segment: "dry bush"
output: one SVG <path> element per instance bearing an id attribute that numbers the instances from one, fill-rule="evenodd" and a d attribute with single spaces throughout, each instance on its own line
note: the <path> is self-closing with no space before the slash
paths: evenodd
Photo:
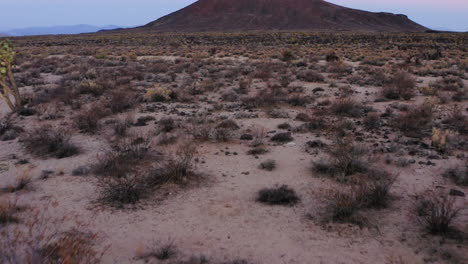
<path id="1" fill-rule="evenodd" d="M 263 89 L 253 96 L 249 96 L 241 98 L 241 101 L 244 107 L 248 108 L 246 109 L 251 109 L 265 107 L 270 107 L 278 104 L 279 100 L 279 98 L 273 94 L 270 90 L 266 89 Z"/>
<path id="2" fill-rule="evenodd" d="M 268 153 L 268 150 L 262 147 L 255 147 L 247 151 L 248 156 L 249 155 L 253 155 L 255 156 L 264 154 Z"/>
<path id="3" fill-rule="evenodd" d="M 313 70 L 304 70 L 297 73 L 297 78 L 300 80 L 308 82 L 323 82 L 325 81 L 325 77 L 321 74 Z"/>
<path id="4" fill-rule="evenodd" d="M 447 125 L 451 128 L 458 131 L 459 133 L 464 135 L 468 134 L 468 118 L 464 114 L 462 108 L 457 105 L 456 105 L 450 109 L 447 116 L 443 121 L 443 123 Z"/>
<path id="5" fill-rule="evenodd" d="M 166 160 L 156 166 L 150 173 L 147 179 L 150 186 L 159 186 L 166 183 L 174 183 L 180 185 L 188 185 L 189 183 L 198 181 L 201 179 L 201 175 L 196 172 L 194 161 L 197 154 L 196 145 L 189 143 L 182 143 L 166 158 Z"/>
<path id="6" fill-rule="evenodd" d="M 122 118 L 115 121 L 115 123 L 113 123 L 112 128 L 115 136 L 119 137 L 123 137 L 127 135 L 128 130 L 134 122 L 133 119 L 133 117 L 129 115 L 129 116 L 126 117 L 122 119 Z"/>
<path id="7" fill-rule="evenodd" d="M 32 183 L 32 179 L 28 173 L 26 171 L 25 173 L 17 177 L 15 183 L 6 187 L 0 189 L 0 194 L 1 192 L 10 193 L 14 193 L 23 190 L 27 189 L 31 184 Z"/>
<path id="8" fill-rule="evenodd" d="M 362 116 L 363 114 L 363 109 L 362 105 L 354 101 L 353 99 L 349 98 L 344 98 L 340 99 L 337 99 L 330 107 L 330 111 L 334 114 L 340 116 L 350 117 L 354 117 L 357 118 Z"/>
<path id="9" fill-rule="evenodd" d="M 117 207 L 121 207 L 126 204 L 134 204 L 138 202 L 143 196 L 147 190 L 145 179 L 141 177 L 133 175 L 126 175 L 119 177 L 104 177 L 100 178 L 99 183 L 101 189 L 99 201 Z"/>
<path id="10" fill-rule="evenodd" d="M 269 171 L 273 171 L 276 167 L 276 161 L 271 159 L 270 159 L 268 160 L 267 160 L 263 162 L 259 165 L 259 168 L 265 170 Z"/>
<path id="11" fill-rule="evenodd" d="M 89 133 L 93 134 L 97 132 L 99 128 L 99 121 L 110 114 L 109 110 L 105 108 L 102 104 L 98 103 L 94 103 L 88 108 L 81 111 L 73 118 L 74 126 L 84 133 Z"/>
<path id="12" fill-rule="evenodd" d="M 257 201 L 263 203 L 271 205 L 277 205 L 292 206 L 298 203 L 300 200 L 295 191 L 287 186 L 283 185 L 278 188 L 264 189 L 260 190 L 257 195 Z"/>
<path id="13" fill-rule="evenodd" d="M 177 128 L 179 127 L 179 125 L 177 121 L 170 117 L 164 117 L 166 118 L 161 118 L 157 123 L 158 127 L 157 128 L 157 133 L 166 133 L 171 132 Z"/>
<path id="14" fill-rule="evenodd" d="M 328 62 L 327 67 L 327 71 L 336 75 L 339 77 L 341 77 L 352 74 L 353 70 L 353 67 L 341 61 L 337 61 L 335 62 Z"/>
<path id="15" fill-rule="evenodd" d="M 424 136 L 424 130 L 427 126 L 432 120 L 433 114 L 433 105 L 429 103 L 424 104 L 416 107 L 414 107 L 407 112 L 400 115 L 392 119 L 391 125 L 395 128 L 399 129 L 402 132 L 407 136 L 414 137 L 420 137 Z"/>
<path id="16" fill-rule="evenodd" d="M 456 184 L 462 186 L 468 186 L 468 163 L 464 165 L 447 169 L 443 174 L 443 176 L 449 178 Z"/>
<path id="17" fill-rule="evenodd" d="M 437 89 L 447 91 L 461 91 L 464 86 L 463 80 L 459 77 L 455 76 L 445 76 L 441 78 L 443 79 L 439 79 L 436 81 L 431 83 L 430 86 L 431 86 Z"/>
<path id="18" fill-rule="evenodd" d="M 0 200 L 0 228 L 4 225 L 11 223 L 18 223 L 19 219 L 16 215 L 16 214 L 19 210 L 19 208 L 15 204 L 10 201 L 4 200 Z"/>
<path id="19" fill-rule="evenodd" d="M 294 140 L 292 136 L 291 132 L 286 132 L 282 133 L 278 133 L 274 135 L 271 137 L 271 141 L 282 143 L 286 143 Z"/>
<path id="20" fill-rule="evenodd" d="M 395 100 L 403 99 L 408 100 L 415 96 L 415 91 L 416 83 L 413 77 L 411 77 L 408 73 L 402 72 L 398 72 L 391 78 L 389 84 L 385 85 L 382 92 L 384 97 L 388 99 Z"/>
<path id="21" fill-rule="evenodd" d="M 0 140 L 3 141 L 13 140 L 16 139 L 23 130 L 22 128 L 14 125 L 12 119 L 10 115 L 7 116 L 0 120 Z"/>
<path id="22" fill-rule="evenodd" d="M 388 205 L 391 197 L 390 190 L 396 178 L 395 177 L 391 177 L 385 172 L 381 172 L 385 175 L 379 179 L 374 179 L 370 178 L 358 180 L 358 184 L 343 190 L 337 190 L 331 191 L 325 195 L 326 203 L 321 221 L 328 222 L 347 222 L 362 225 L 364 219 L 358 213 L 364 209 L 377 209 L 386 208 Z"/>
<path id="23" fill-rule="evenodd" d="M 455 199 L 447 194 L 442 194 L 430 191 L 419 196 L 417 201 L 414 212 L 419 222 L 432 234 L 445 234 L 453 230 L 452 224 L 460 214 L 463 208 L 455 206 Z"/>
<path id="24" fill-rule="evenodd" d="M 376 113 L 372 113 L 368 115 L 363 119 L 363 124 L 366 129 L 369 130 L 376 130 L 381 127 L 382 123 L 381 117 Z"/>
<path id="25" fill-rule="evenodd" d="M 142 252 L 136 256 L 138 259 L 142 259 L 147 261 L 147 260 L 151 258 L 155 258 L 162 261 L 170 259 L 176 256 L 177 254 L 177 249 L 172 240 L 170 242 L 158 248 L 157 249 L 154 245 L 153 249 L 148 252 Z"/>
<path id="26" fill-rule="evenodd" d="M 85 227 L 79 225 L 67 231 L 58 230 L 62 220 L 52 221 L 34 212 L 29 215 L 31 219 L 26 219 L 22 225 L 8 226 L 4 228 L 0 229 L 0 263 L 11 264 L 31 264 L 35 263 L 56 264 L 64 263 L 77 264 L 100 264 L 103 253 L 94 249 L 94 247 L 98 239 L 97 234 L 87 231 Z"/>
<path id="27" fill-rule="evenodd" d="M 97 175 L 102 176 L 108 176 L 117 178 L 124 177 L 131 172 L 133 172 L 138 168 L 138 164 L 150 158 L 151 154 L 149 151 L 149 141 L 143 137 L 131 136 L 130 137 L 121 139 L 114 144 L 112 148 L 103 154 L 97 157 L 97 162 L 92 167 L 93 172 Z"/>
<path id="28" fill-rule="evenodd" d="M 120 89 L 121 90 L 111 91 L 108 97 L 108 101 L 106 102 L 107 108 L 109 108 L 112 113 L 120 113 L 132 108 L 136 103 L 137 102 L 136 95 L 134 92 L 128 90 Z"/>
<path id="29" fill-rule="evenodd" d="M 317 173 L 327 174 L 333 176 L 339 176 L 338 181 L 346 181 L 346 177 L 358 173 L 362 173 L 368 170 L 367 165 L 362 159 L 367 150 L 363 146 L 356 144 L 352 138 L 348 137 L 335 137 L 333 144 L 328 147 L 329 161 L 325 163 L 321 162 L 314 163 L 313 167 L 313 171 Z"/>
<path id="30" fill-rule="evenodd" d="M 70 141 L 71 137 L 69 132 L 62 129 L 55 129 L 51 126 L 45 125 L 28 132 L 23 136 L 21 137 L 20 141 L 27 151 L 32 154 L 36 156 L 43 157 L 54 157 L 59 159 L 69 157 L 75 155 L 79 153 L 79 148 Z"/>

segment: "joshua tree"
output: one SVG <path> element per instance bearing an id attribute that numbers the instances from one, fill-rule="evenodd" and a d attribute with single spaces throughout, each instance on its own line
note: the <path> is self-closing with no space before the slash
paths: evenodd
<path id="1" fill-rule="evenodd" d="M 10 41 L 2 41 L 0 44 L 0 99 L 6 102 L 12 111 L 18 111 L 21 107 L 21 97 L 16 83 L 13 76 L 12 71 L 12 65 L 16 53 L 14 47 Z"/>

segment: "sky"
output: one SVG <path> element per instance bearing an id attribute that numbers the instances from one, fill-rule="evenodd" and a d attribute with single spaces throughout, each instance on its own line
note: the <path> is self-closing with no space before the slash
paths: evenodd
<path id="1" fill-rule="evenodd" d="M 88 24 L 100 26 L 108 25 L 129 26 L 144 25 L 164 15 L 182 8 L 196 0 L 0 0 L 3 11 L 0 17 L 0 30 L 42 26 Z M 468 31 L 468 0 L 328 0 L 330 2 L 348 7 L 378 12 L 382 11 L 394 13 L 406 14 L 413 20 L 425 26 L 435 29 L 448 29 L 458 31 Z"/>

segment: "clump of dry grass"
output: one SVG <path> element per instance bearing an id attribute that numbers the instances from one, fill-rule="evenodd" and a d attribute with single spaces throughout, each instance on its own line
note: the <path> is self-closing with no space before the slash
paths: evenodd
<path id="1" fill-rule="evenodd" d="M 55 129 L 51 126 L 45 125 L 28 132 L 23 136 L 21 137 L 20 141 L 27 151 L 32 154 L 36 156 L 43 157 L 54 157 L 59 159 L 69 157 L 75 155 L 79 153 L 79 149 L 76 145 L 71 142 L 71 137 L 69 131 L 61 129 Z"/>
<path id="2" fill-rule="evenodd" d="M 402 132 L 407 136 L 414 137 L 422 137 L 424 134 L 424 130 L 427 126 L 432 120 L 433 114 L 433 105 L 428 103 L 412 108 L 407 112 L 399 115 L 392 120 L 392 126 L 398 129 Z"/>
<path id="3" fill-rule="evenodd" d="M 333 144 L 329 146 L 327 150 L 329 157 L 329 162 L 316 162 L 313 166 L 313 171 L 317 173 L 326 174 L 333 176 L 338 176 L 337 180 L 342 181 L 346 181 L 347 177 L 356 173 L 362 173 L 368 171 L 368 165 L 363 161 L 363 157 L 367 150 L 363 146 L 356 144 L 351 137 L 336 137 Z"/>
<path id="4" fill-rule="evenodd" d="M 447 194 L 443 194 L 431 191 L 429 191 L 419 196 L 415 208 L 414 212 L 418 220 L 430 233 L 437 234 L 445 234 L 453 230 L 452 224 L 460 214 L 463 208 L 455 206 L 455 199 Z"/>
<path id="5" fill-rule="evenodd" d="M 397 72 L 390 80 L 388 84 L 384 86 L 382 93 L 385 98 L 393 100 L 397 100 L 401 99 L 408 100 L 415 96 L 415 91 L 416 83 L 413 77 L 411 77 L 408 73 L 402 72 Z"/>

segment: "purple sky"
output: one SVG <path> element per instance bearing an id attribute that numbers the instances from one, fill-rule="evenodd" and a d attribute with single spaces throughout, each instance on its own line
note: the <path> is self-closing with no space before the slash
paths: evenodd
<path id="1" fill-rule="evenodd" d="M 7 11 L 0 16 L 0 30 L 5 29 L 39 26 L 66 25 L 82 24 L 103 25 L 135 26 L 145 24 L 173 11 L 177 10 L 195 1 L 196 0 L 2 0 L 2 9 Z M 468 0 L 328 0 L 331 2 L 349 7 L 371 11 L 382 11 L 407 14 L 412 19 L 419 23 L 431 28 L 442 29 L 448 29 L 460 31 L 468 31 Z"/>

